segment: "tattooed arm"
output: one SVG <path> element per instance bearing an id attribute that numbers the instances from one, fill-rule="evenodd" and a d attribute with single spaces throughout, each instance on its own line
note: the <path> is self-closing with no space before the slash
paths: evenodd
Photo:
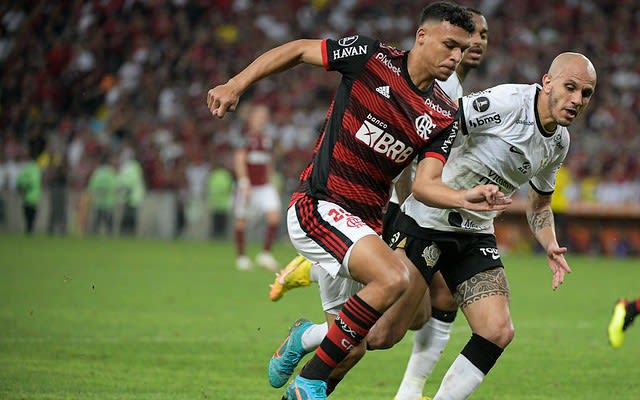
<path id="1" fill-rule="evenodd" d="M 564 258 L 564 254 L 568 251 L 566 247 L 560 247 L 557 242 L 553 214 L 551 208 L 551 195 L 537 193 L 533 188 L 529 188 L 528 199 L 526 210 L 526 214 L 529 225 L 532 232 L 538 241 L 546 251 L 549 267 L 553 274 L 552 289 L 555 290 L 559 285 L 563 283 L 565 273 L 570 273 L 571 269 Z"/>

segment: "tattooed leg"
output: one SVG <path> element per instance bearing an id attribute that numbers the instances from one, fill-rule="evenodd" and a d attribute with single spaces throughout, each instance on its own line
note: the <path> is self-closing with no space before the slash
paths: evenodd
<path id="1" fill-rule="evenodd" d="M 480 272 L 458 286 L 456 291 L 455 298 L 460 308 L 463 309 L 467 306 L 483 298 L 497 295 L 504 296 L 508 299 L 510 295 L 508 283 L 503 268 L 496 268 L 486 271 Z"/>
<path id="2" fill-rule="evenodd" d="M 473 333 L 479 335 L 502 348 L 506 347 L 513 337 L 514 331 L 509 312 L 509 303 L 510 291 L 507 279 L 503 268 L 495 268 L 477 274 L 457 287 L 455 298 L 468 321 Z"/>

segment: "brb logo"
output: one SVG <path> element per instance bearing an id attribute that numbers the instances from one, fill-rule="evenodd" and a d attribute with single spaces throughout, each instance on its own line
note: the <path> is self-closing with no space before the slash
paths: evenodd
<path id="1" fill-rule="evenodd" d="M 355 135 L 357 139 L 364 143 L 378 153 L 384 154 L 388 158 L 392 160 L 396 163 L 402 163 L 408 159 L 412 155 L 414 151 L 412 147 L 407 145 L 382 129 L 379 125 L 386 127 L 388 125 L 368 113 L 367 119 L 358 130 Z"/>

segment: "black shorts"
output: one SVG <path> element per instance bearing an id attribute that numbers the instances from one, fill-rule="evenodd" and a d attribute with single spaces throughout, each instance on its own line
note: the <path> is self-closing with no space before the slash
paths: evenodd
<path id="1" fill-rule="evenodd" d="M 382 234 L 382 238 L 386 243 L 390 245 L 392 236 L 396 232 L 395 227 L 395 220 L 397 216 L 400 212 L 400 204 L 392 202 L 388 202 L 385 213 L 383 215 L 382 221 L 383 227 Z"/>
<path id="2" fill-rule="evenodd" d="M 440 270 L 451 292 L 455 294 L 457 286 L 480 272 L 496 268 L 504 268 L 497 247 L 495 235 L 491 234 L 446 232 L 421 227 L 410 217 L 401 212 L 397 216 L 394 225 L 396 232 L 392 235 L 393 239 L 390 245 L 392 249 L 403 248 L 407 256 L 419 270 L 430 286 L 434 273 Z"/>

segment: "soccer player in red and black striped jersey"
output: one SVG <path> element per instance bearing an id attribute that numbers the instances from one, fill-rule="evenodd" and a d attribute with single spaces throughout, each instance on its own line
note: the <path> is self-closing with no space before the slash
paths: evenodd
<path id="1" fill-rule="evenodd" d="M 266 52 L 226 83 L 209 90 L 207 102 L 212 115 L 220 117 L 235 109 L 241 94 L 252 84 L 265 77 L 303 63 L 324 67 L 341 73 L 343 77 L 327 115 L 327 119 L 310 163 L 303 172 L 299 189 L 292 197 L 288 212 L 288 227 L 290 239 L 300 254 L 317 263 L 331 276 L 349 276 L 365 286 L 346 302 L 314 355 L 286 391 L 285 399 L 326 399 L 326 379 L 339 362 L 360 343 L 377 320 L 406 290 L 410 279 L 421 279 L 419 273 L 401 253 L 394 253 L 380 237 L 382 211 L 389 198 L 391 183 L 416 156 L 420 160 L 417 171 L 429 184 L 420 200 L 432 206 L 452 208 L 462 207 L 474 210 L 497 210 L 506 208 L 495 185 L 483 185 L 464 191 L 453 190 L 442 183 L 440 174 L 457 133 L 457 108 L 434 80 L 445 80 L 453 73 L 469 43 L 474 27 L 471 17 L 463 8 L 449 2 L 437 2 L 426 7 L 422 12 L 413 47 L 410 51 L 401 51 L 364 36 L 352 36 L 336 40 L 295 40 Z"/>

